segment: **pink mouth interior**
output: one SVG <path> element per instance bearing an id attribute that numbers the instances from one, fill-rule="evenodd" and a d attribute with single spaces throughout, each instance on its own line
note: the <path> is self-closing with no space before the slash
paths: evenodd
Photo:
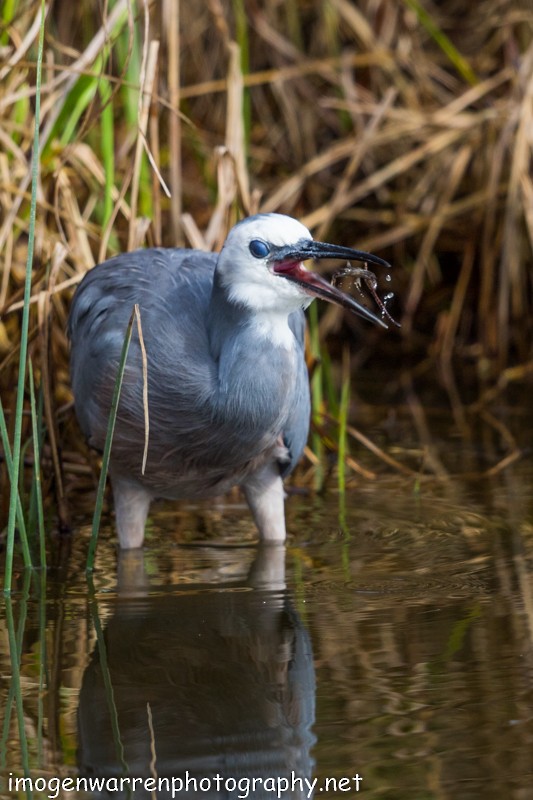
<path id="1" fill-rule="evenodd" d="M 274 264 L 273 269 L 274 272 L 280 274 L 287 273 L 291 273 L 295 275 L 299 275 L 301 273 L 307 273 L 307 270 L 305 270 L 300 262 L 296 261 L 287 261 L 283 262 L 278 262 Z"/>

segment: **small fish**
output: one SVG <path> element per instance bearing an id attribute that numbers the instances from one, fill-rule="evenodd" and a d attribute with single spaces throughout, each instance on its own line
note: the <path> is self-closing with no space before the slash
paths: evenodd
<path id="1" fill-rule="evenodd" d="M 361 294 L 364 294 L 362 287 L 362 282 L 364 282 L 373 298 L 380 309 L 382 317 L 385 317 L 396 326 L 400 328 L 400 325 L 391 315 L 386 307 L 386 303 L 392 299 L 394 293 L 388 293 L 382 301 L 377 292 L 378 281 L 375 274 L 371 271 L 362 267 L 354 267 L 348 261 L 346 266 L 333 274 L 331 281 L 332 285 L 337 285 L 338 281 L 345 276 L 349 275 L 355 278 L 354 282 Z"/>

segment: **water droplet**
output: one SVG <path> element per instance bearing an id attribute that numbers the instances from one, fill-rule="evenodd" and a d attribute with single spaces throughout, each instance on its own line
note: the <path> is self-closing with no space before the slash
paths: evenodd
<path id="1" fill-rule="evenodd" d="M 385 279 L 388 283 L 389 282 L 392 280 L 392 277 L 389 272 L 388 274 L 385 275 Z"/>
<path id="2" fill-rule="evenodd" d="M 394 293 L 392 292 L 388 293 L 383 297 L 383 302 L 386 303 L 391 301 L 394 297 Z"/>

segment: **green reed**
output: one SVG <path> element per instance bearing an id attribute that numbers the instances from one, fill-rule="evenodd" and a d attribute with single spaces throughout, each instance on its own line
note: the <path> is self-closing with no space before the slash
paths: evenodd
<path id="1" fill-rule="evenodd" d="M 29 548 L 24 515 L 19 489 L 19 483 L 17 478 L 13 472 L 13 463 L 10 443 L 3 406 L 0 397 L 0 434 L 2 441 L 5 462 L 8 474 L 10 485 L 10 491 L 16 493 L 16 517 L 22 549 L 25 567 L 31 567 L 32 563 L 31 554 Z"/>
<path id="2" fill-rule="evenodd" d="M 418 0 L 404 0 L 404 2 L 415 14 L 420 22 L 436 43 L 454 66 L 459 74 L 471 85 L 475 85 L 479 83 L 479 79 L 469 63 L 463 55 L 458 51 L 449 38 L 441 29 L 437 24 L 431 15 L 422 5 Z"/>
<path id="3" fill-rule="evenodd" d="M 93 572 L 96 550 L 104 499 L 111 449 L 123 380 L 127 357 L 132 336 L 134 322 L 138 317 L 139 312 L 136 304 L 130 318 L 125 335 L 114 386 L 108 423 L 102 458 L 102 462 L 93 518 L 92 528 L 86 564 L 86 572 Z"/>
<path id="4" fill-rule="evenodd" d="M 342 385 L 338 416 L 338 453 L 337 462 L 339 502 L 339 523 L 342 530 L 346 530 L 346 460 L 348 452 L 347 435 L 347 428 L 349 417 L 351 376 L 350 375 L 350 363 L 349 352 L 346 348 L 343 355 Z"/>
<path id="5" fill-rule="evenodd" d="M 41 569 L 46 569 L 46 545 L 41 477 L 40 446 L 41 435 L 39 431 L 38 418 L 35 396 L 35 390 L 33 369 L 33 365 L 30 358 L 29 365 L 30 399 L 33 443 L 34 461 L 33 475 L 34 485 L 34 491 L 31 497 L 35 499 L 35 503 L 37 518 L 37 524 L 39 539 L 39 552 L 40 564 Z"/>
<path id="6" fill-rule="evenodd" d="M 25 381 L 27 366 L 30 302 L 32 278 L 39 169 L 39 133 L 41 89 L 45 20 L 45 0 L 41 0 L 41 21 L 39 33 L 36 74 L 35 118 L 31 174 L 31 194 L 28 239 L 28 246 L 24 287 L 24 301 L 21 324 L 21 332 L 18 379 L 15 406 L 15 423 L 13 437 L 10 498 L 6 550 L 6 561 L 4 579 L 4 594 L 11 591 L 16 522 L 20 502 L 17 482 L 21 466 L 22 427 L 24 408 Z"/>

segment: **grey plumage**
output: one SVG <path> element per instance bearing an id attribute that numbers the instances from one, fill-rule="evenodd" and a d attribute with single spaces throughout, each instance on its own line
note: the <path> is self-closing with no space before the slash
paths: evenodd
<path id="1" fill-rule="evenodd" d="M 263 539 L 284 539 L 282 478 L 291 472 L 301 455 L 308 435 L 310 404 L 307 372 L 304 357 L 304 308 L 316 294 L 325 295 L 328 284 L 305 285 L 312 274 L 296 268 L 306 247 L 332 247 L 313 242 L 305 228 L 292 219 L 278 215 L 258 215 L 234 227 L 220 256 L 191 249 L 149 249 L 121 255 L 93 268 L 82 281 L 73 300 L 69 322 L 71 345 L 71 378 L 79 424 L 92 447 L 103 449 L 112 394 L 125 332 L 135 302 L 139 305 L 147 358 L 149 422 L 150 428 L 146 469 L 141 473 L 145 436 L 141 348 L 135 326 L 126 366 L 110 463 L 120 543 L 123 548 L 142 545 L 145 517 L 152 497 L 179 499 L 218 496 L 236 485 L 242 485 Z M 252 253 L 251 241 L 269 252 L 264 258 Z M 374 317 L 351 300 L 355 311 Z M 295 255 L 291 262 L 290 243 L 296 244 Z"/>

